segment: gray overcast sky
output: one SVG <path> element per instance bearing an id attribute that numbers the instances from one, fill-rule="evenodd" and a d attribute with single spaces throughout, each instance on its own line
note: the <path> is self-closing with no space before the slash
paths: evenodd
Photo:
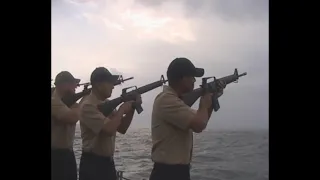
<path id="1" fill-rule="evenodd" d="M 135 79 L 115 88 L 112 98 L 116 97 L 120 94 L 121 88 L 132 85 L 140 86 L 158 80 L 162 74 L 165 75 L 167 66 L 176 57 L 186 57 L 193 61 L 196 66 L 205 67 L 205 76 L 212 76 L 221 77 L 232 74 L 236 67 L 240 73 L 247 71 L 248 75 L 240 79 L 238 84 L 232 84 L 227 87 L 224 96 L 220 98 L 221 109 L 213 114 L 208 128 L 220 129 L 259 128 L 268 129 L 269 87 L 268 79 L 269 73 L 268 57 L 269 51 L 268 21 L 269 11 L 269 1 L 264 0 L 117 0 L 52 0 L 52 77 L 62 70 L 68 70 L 84 82 L 89 80 L 90 74 L 95 67 L 102 66 L 109 68 L 115 73 L 121 73 L 126 77 L 134 75 Z M 144 111 L 141 115 L 135 115 L 132 127 L 150 127 L 150 117 L 154 98 L 163 88 L 159 88 L 142 96 Z M 197 86 L 202 80 L 198 79 Z M 195 108 L 199 105 L 196 103 Z"/>

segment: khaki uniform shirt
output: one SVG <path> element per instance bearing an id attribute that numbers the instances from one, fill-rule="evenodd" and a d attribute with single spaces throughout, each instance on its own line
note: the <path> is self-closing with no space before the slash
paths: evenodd
<path id="1" fill-rule="evenodd" d="M 61 118 L 64 114 L 70 111 L 70 109 L 61 101 L 61 97 L 58 95 L 56 91 L 54 91 L 51 98 L 51 147 L 54 148 L 64 149 L 68 149 L 72 150 L 73 148 L 73 144 L 75 132 L 75 128 L 76 124 L 68 124 L 60 122 L 57 119 Z"/>
<path id="2" fill-rule="evenodd" d="M 116 134 L 115 133 L 111 136 L 103 131 L 101 130 L 110 119 L 106 117 L 97 109 L 97 105 L 105 102 L 100 100 L 92 93 L 80 104 L 80 122 L 82 142 L 82 148 L 83 152 L 91 152 L 98 155 L 108 157 L 113 156 L 115 148 L 115 138 Z"/>
<path id="3" fill-rule="evenodd" d="M 155 162 L 167 164 L 189 164 L 191 160 L 193 145 L 193 134 L 192 130 L 188 128 L 189 121 L 196 115 L 196 111 L 192 109 L 183 102 L 172 88 L 168 86 L 164 86 L 163 92 L 160 93 L 155 99 L 153 107 L 152 116 L 152 141 L 153 145 L 152 150 L 152 160 Z"/>

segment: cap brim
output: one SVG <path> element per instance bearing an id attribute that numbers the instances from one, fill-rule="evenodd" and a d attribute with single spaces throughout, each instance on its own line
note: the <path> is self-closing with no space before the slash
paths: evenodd
<path id="1" fill-rule="evenodd" d="M 67 83 L 74 83 L 79 84 L 81 80 L 76 78 L 70 80 L 58 81 L 57 83 L 57 81 L 53 84 L 57 85 Z"/>
<path id="2" fill-rule="evenodd" d="M 110 80 L 112 83 L 116 83 L 119 78 L 119 75 L 112 75 L 110 79 Z"/>
<path id="3" fill-rule="evenodd" d="M 194 76 L 197 77 L 202 77 L 204 74 L 204 69 L 202 68 L 196 68 L 195 71 Z"/>
<path id="4" fill-rule="evenodd" d="M 78 84 L 79 84 L 81 80 L 76 78 L 74 78 L 74 82 Z"/>

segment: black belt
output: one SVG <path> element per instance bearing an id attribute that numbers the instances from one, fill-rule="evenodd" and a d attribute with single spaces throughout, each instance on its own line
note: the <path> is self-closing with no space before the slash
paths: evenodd
<path id="1" fill-rule="evenodd" d="M 190 169 L 191 167 L 191 165 L 189 164 L 167 164 L 154 162 L 154 166 L 157 168 L 167 168 L 182 169 L 188 169 L 186 168 Z"/>
<path id="2" fill-rule="evenodd" d="M 73 152 L 73 149 L 63 148 L 57 148 L 51 147 L 51 151 L 60 152 Z"/>
<path id="3" fill-rule="evenodd" d="M 87 157 L 91 159 L 95 159 L 99 161 L 110 162 L 114 162 L 114 160 L 113 156 L 104 156 L 98 155 L 92 152 L 82 152 L 82 156 L 83 156 Z"/>
<path id="4" fill-rule="evenodd" d="M 190 180 L 190 165 L 188 164 L 173 164 L 175 165 L 169 164 L 159 163 L 155 162 L 154 165 L 153 169 L 150 176 L 150 180 Z"/>

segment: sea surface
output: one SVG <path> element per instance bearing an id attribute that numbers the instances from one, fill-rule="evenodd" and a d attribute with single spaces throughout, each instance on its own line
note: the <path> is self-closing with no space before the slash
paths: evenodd
<path id="1" fill-rule="evenodd" d="M 229 131 L 207 130 L 199 134 L 195 134 L 194 141 L 194 148 L 191 173 L 192 180 L 269 180 L 269 135 L 267 130 L 247 131 Z M 153 164 L 150 158 L 151 150 L 151 136 L 150 129 L 129 129 L 126 135 L 117 134 L 116 143 L 115 162 L 117 170 L 124 171 L 124 177 L 133 180 L 149 179 L 148 178 L 152 169 Z M 75 154 L 79 165 L 81 153 L 81 147 L 80 128 L 77 127 L 74 145 Z"/>

